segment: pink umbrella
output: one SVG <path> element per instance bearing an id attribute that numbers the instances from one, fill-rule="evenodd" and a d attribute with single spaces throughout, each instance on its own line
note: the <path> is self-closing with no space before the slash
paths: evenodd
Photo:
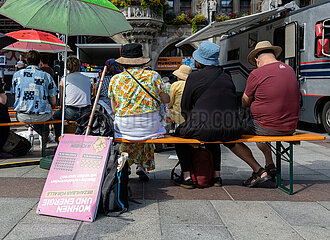
<path id="1" fill-rule="evenodd" d="M 22 30 L 8 33 L 6 35 L 18 40 L 18 42 L 12 44 L 3 49 L 8 50 L 17 51 L 26 52 L 31 50 L 35 50 L 39 52 L 56 53 L 65 51 L 65 43 L 55 36 L 49 33 L 33 30 Z"/>

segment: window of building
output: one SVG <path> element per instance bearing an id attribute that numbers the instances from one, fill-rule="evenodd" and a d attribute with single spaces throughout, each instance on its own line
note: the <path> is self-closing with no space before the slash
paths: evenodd
<path id="1" fill-rule="evenodd" d="M 250 12 L 250 4 L 251 0 L 240 0 L 240 13 L 243 14 L 249 14 Z"/>
<path id="2" fill-rule="evenodd" d="M 191 0 L 181 0 L 180 3 L 180 13 L 189 14 L 191 14 Z"/>
<path id="3" fill-rule="evenodd" d="M 300 0 L 299 2 L 300 8 L 305 7 L 312 4 L 311 0 Z"/>
<path id="4" fill-rule="evenodd" d="M 228 14 L 233 12 L 233 1 L 231 0 L 222 0 L 221 3 L 221 12 L 224 14 Z"/>
<path id="5" fill-rule="evenodd" d="M 166 11 L 169 13 L 173 13 L 174 11 L 174 1 L 173 0 L 169 0 L 168 2 L 169 6 L 169 9 Z"/>

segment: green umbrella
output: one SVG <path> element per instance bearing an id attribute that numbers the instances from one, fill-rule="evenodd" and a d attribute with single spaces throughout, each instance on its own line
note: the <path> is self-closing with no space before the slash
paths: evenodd
<path id="1" fill-rule="evenodd" d="M 110 36 L 124 31 L 131 30 L 132 28 L 123 15 L 112 3 L 107 0 L 7 0 L 0 9 L 0 14 L 5 16 L 17 22 L 25 27 L 61 33 L 66 35 L 66 45 L 68 42 L 68 36 L 77 35 Z M 66 80 L 66 74 L 67 46 L 65 50 L 64 77 L 64 92 L 65 94 Z M 62 114 L 62 135 L 64 130 L 64 108 Z M 63 109 L 65 105 L 65 97 L 63 97 Z M 94 103 L 93 113 L 95 107 Z"/>
<path id="2" fill-rule="evenodd" d="M 77 35 L 111 36 L 118 33 L 132 29 L 121 12 L 108 0 L 7 0 L 0 9 L 0 14 L 12 19 L 25 27 L 65 34 L 70 36 Z"/>

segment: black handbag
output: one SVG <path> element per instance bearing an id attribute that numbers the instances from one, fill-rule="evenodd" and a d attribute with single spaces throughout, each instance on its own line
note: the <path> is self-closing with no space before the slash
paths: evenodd
<path id="1" fill-rule="evenodd" d="M 97 110 L 96 109 L 93 119 L 89 135 L 96 136 L 108 136 L 113 137 L 114 135 L 114 124 L 112 118 L 107 114 L 101 111 Z M 78 135 L 85 135 L 86 133 L 90 117 L 91 112 L 87 112 L 76 121 L 77 127 L 75 134 Z"/>

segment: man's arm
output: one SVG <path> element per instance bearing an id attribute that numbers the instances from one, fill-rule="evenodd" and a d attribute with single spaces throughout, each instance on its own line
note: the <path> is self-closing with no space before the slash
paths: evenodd
<path id="1" fill-rule="evenodd" d="M 242 97 L 242 106 L 247 108 L 248 106 L 249 108 L 252 102 L 253 97 L 250 97 L 248 96 L 244 93 Z"/>
<path id="2" fill-rule="evenodd" d="M 51 96 L 50 98 L 49 96 L 49 101 L 53 109 L 56 105 L 56 96 Z"/>
<path id="3" fill-rule="evenodd" d="M 1 104 L 5 105 L 7 101 L 7 97 L 5 93 L 0 93 L 0 104 Z"/>
<path id="4" fill-rule="evenodd" d="M 60 105 L 62 108 L 63 102 L 63 93 L 64 85 L 62 79 L 59 84 L 59 95 Z"/>

